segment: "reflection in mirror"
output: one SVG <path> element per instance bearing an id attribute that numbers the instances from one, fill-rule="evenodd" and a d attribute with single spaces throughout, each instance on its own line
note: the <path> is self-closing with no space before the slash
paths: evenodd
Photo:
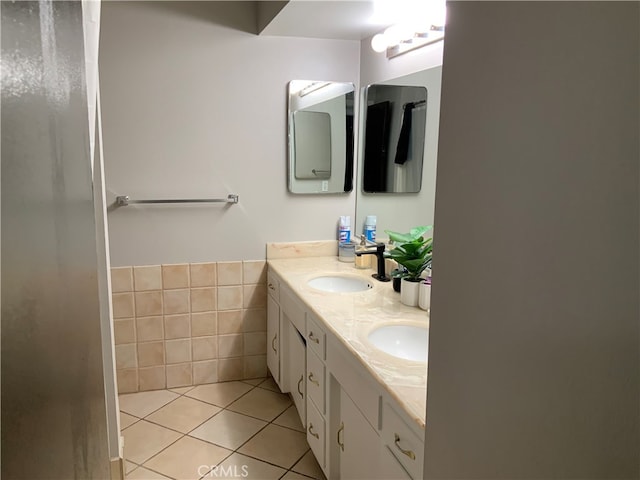
<path id="1" fill-rule="evenodd" d="M 427 106 L 427 88 L 419 86 L 380 85 L 369 85 L 365 94 L 367 109 L 363 112 L 365 125 L 362 188 L 365 193 L 417 193 L 421 189 Z"/>
<path id="2" fill-rule="evenodd" d="M 358 235 L 364 230 L 363 225 L 368 215 L 377 215 L 377 238 L 385 239 L 384 229 L 405 232 L 418 225 L 434 225 L 435 192 L 441 85 L 442 66 L 435 67 L 380 82 L 385 85 L 400 85 L 425 87 L 428 93 L 424 147 L 421 192 L 412 194 L 384 194 L 364 192 L 362 186 L 362 173 L 358 175 L 360 183 L 356 189 L 356 218 L 354 222 L 354 234 Z M 364 122 L 361 118 L 360 123 L 360 139 L 358 172 L 363 172 L 363 157 L 364 147 L 362 141 L 364 134 Z M 365 114 L 361 108 L 360 115 Z"/>
<path id="3" fill-rule="evenodd" d="M 352 190 L 354 153 L 353 145 L 354 93 L 355 88 L 353 83 L 299 80 L 294 80 L 289 83 L 288 112 L 288 188 L 291 193 L 344 193 Z"/>

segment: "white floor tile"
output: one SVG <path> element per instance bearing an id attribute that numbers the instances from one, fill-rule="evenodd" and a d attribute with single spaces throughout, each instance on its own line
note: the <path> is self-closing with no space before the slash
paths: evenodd
<path id="1" fill-rule="evenodd" d="M 269 462 L 287 469 L 291 468 L 305 453 L 309 448 L 307 443 L 305 434 L 286 428 L 270 424 L 252 438 L 238 450 L 238 452 L 256 458 Z"/>
<path id="2" fill-rule="evenodd" d="M 175 443 L 161 452 L 146 463 L 145 466 L 173 478 L 189 480 L 194 479 L 198 479 L 207 474 L 213 467 L 221 462 L 233 452 L 231 451 L 191 437 L 185 436 Z"/>
<path id="3" fill-rule="evenodd" d="M 120 410 L 136 417 L 142 418 L 165 405 L 178 397 L 178 394 L 165 390 L 151 391 L 120 395 L 119 399 Z"/>
<path id="4" fill-rule="evenodd" d="M 139 467 L 130 474 L 129 473 L 126 477 L 127 480 L 171 480 L 170 478 L 153 471 L 147 469 L 143 467 Z"/>
<path id="5" fill-rule="evenodd" d="M 234 453 L 212 471 L 206 478 L 211 478 L 229 480 L 236 480 L 239 478 L 250 480 L 279 480 L 287 470 L 237 453 Z"/>
<path id="6" fill-rule="evenodd" d="M 186 396 L 210 403 L 221 407 L 225 407 L 252 389 L 254 387 L 242 382 L 231 381 L 233 382 L 224 382 L 215 384 L 201 385 L 186 393 Z"/>
<path id="7" fill-rule="evenodd" d="M 217 413 L 221 410 L 219 407 L 187 397 L 180 397 L 167 405 L 156 411 L 147 417 L 146 420 L 183 433 L 187 433 L 197 427 Z"/>
<path id="8" fill-rule="evenodd" d="M 182 436 L 181 434 L 157 425 L 142 420 L 123 430 L 124 442 L 124 458 L 141 466 L 147 460 L 172 443 Z"/>
<path id="9" fill-rule="evenodd" d="M 234 450 L 238 448 L 267 424 L 267 422 L 226 410 L 224 410 L 190 433 L 191 436 Z"/>
<path id="10" fill-rule="evenodd" d="M 262 419 L 262 420 L 271 421 L 283 412 L 291 405 L 291 401 L 288 395 L 274 392 L 260 388 L 256 388 L 229 405 L 228 409 L 240 413 Z"/>

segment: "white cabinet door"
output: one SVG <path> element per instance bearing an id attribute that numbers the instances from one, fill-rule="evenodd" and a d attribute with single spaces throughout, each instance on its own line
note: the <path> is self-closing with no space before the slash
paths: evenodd
<path id="1" fill-rule="evenodd" d="M 301 419 L 302 425 L 306 425 L 306 384 L 305 380 L 306 360 L 306 351 L 304 339 L 295 327 L 288 321 L 286 321 L 286 328 L 288 328 L 288 345 L 287 354 L 288 370 L 289 378 L 287 382 L 290 388 L 291 396 L 293 400 Z"/>
<path id="2" fill-rule="evenodd" d="M 280 369 L 280 308 L 277 302 L 269 294 L 267 297 L 267 366 L 278 386 L 281 386 Z"/>
<path id="3" fill-rule="evenodd" d="M 339 450 L 340 480 L 370 480 L 382 478 L 380 474 L 378 453 L 380 449 L 380 439 L 377 433 L 370 425 L 348 395 L 340 388 L 340 421 L 337 434 L 337 442 Z"/>

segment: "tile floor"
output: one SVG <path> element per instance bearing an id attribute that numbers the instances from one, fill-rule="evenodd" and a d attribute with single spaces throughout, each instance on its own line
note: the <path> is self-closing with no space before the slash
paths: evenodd
<path id="1" fill-rule="evenodd" d="M 164 479 L 195 479 L 304 480 L 325 478 L 308 445 L 302 424 L 289 396 L 281 393 L 272 378 L 266 378 L 120 395 L 121 427 L 125 442 L 126 478 L 143 480 Z"/>

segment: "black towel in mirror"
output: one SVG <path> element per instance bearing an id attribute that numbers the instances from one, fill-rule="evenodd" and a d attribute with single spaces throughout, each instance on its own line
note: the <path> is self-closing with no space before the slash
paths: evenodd
<path id="1" fill-rule="evenodd" d="M 403 119 L 395 156 L 395 164 L 404 164 L 408 158 L 409 144 L 412 122 L 412 112 L 415 104 L 411 102 L 404 104 Z"/>

